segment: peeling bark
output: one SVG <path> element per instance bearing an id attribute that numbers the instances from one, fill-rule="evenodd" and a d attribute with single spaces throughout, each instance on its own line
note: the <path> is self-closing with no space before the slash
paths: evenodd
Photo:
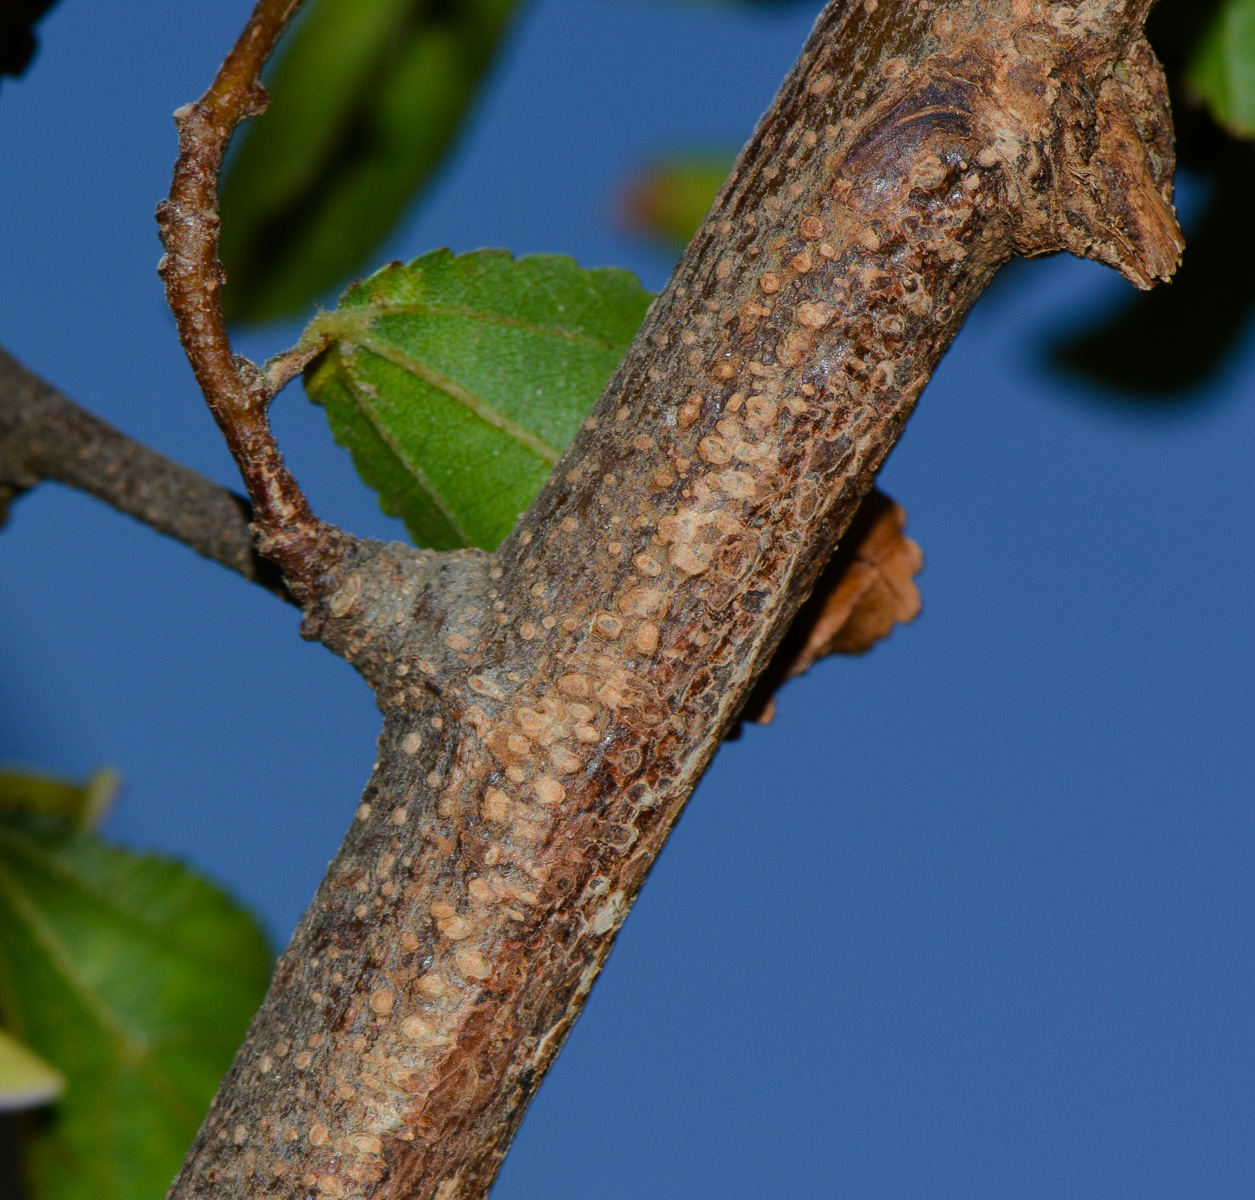
<path id="1" fill-rule="evenodd" d="M 292 587 L 306 606 L 304 631 L 353 663 L 373 687 L 385 719 L 376 766 L 346 838 L 280 963 L 269 994 L 170 1195 L 175 1198 L 360 1197 L 471 1200 L 486 1194 L 528 1101 L 572 1025 L 652 861 L 901 431 L 929 375 L 980 291 L 1011 254 L 1080 253 L 1114 265 L 1140 287 L 1172 273 L 1181 245 L 1171 205 L 1172 140 L 1162 76 L 1140 32 L 1147 1 L 836 2 L 831 3 L 605 394 L 538 499 L 499 552 L 439 555 L 327 533 L 335 548 Z"/>

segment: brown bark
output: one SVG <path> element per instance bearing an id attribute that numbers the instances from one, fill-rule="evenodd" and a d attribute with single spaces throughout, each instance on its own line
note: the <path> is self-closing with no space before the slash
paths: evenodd
<path id="1" fill-rule="evenodd" d="M 935 363 L 992 273 L 1012 255 L 1072 250 L 1115 265 L 1141 287 L 1172 272 L 1181 244 L 1171 204 L 1172 139 L 1161 74 L 1140 33 L 1147 0 L 836 2 L 823 12 L 803 53 L 589 421 L 515 531 L 497 553 L 437 555 L 326 532 L 335 549 L 293 586 L 306 605 L 305 631 L 353 663 L 373 686 L 385 718 L 377 763 L 349 833 L 279 965 L 271 988 L 170 1196 L 472 1198 L 487 1192 L 528 1100 L 572 1024 L 652 861 L 904 425 Z"/>
<path id="2" fill-rule="evenodd" d="M 4 520 L 7 500 L 47 479 L 82 490 L 192 548 L 196 552 L 289 599 L 278 568 L 256 552 L 250 530 L 251 508 L 246 499 L 131 439 L 73 402 L 0 349 L 0 525 Z"/>
<path id="3" fill-rule="evenodd" d="M 295 349 L 260 368 L 233 352 L 219 293 L 226 276 L 218 257 L 218 177 L 231 134 L 242 121 L 265 110 L 269 99 L 258 75 L 302 0 L 260 0 L 204 97 L 174 112 L 180 150 L 169 195 L 156 207 L 159 230 L 165 251 L 158 268 L 188 361 L 243 478 L 253 506 L 260 548 L 284 569 L 289 585 L 299 597 L 307 577 L 316 578 L 335 564 L 341 543 L 336 530 L 317 520 L 285 464 L 270 427 L 268 409 L 278 391 L 314 354 Z"/>

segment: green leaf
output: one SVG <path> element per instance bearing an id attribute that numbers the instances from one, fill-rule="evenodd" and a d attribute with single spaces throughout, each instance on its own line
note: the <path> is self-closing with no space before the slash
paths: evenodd
<path id="1" fill-rule="evenodd" d="M 46 1105 L 60 1096 L 66 1087 L 64 1077 L 52 1066 L 4 1030 L 0 1028 L 0 1112 L 12 1112 Z"/>
<path id="2" fill-rule="evenodd" d="M 38 814 L 59 819 L 71 825 L 86 828 L 96 828 L 116 797 L 120 784 L 120 776 L 113 769 L 105 767 L 98 770 L 82 785 L 50 777 L 22 772 L 0 772 L 0 814 L 15 812 Z"/>
<path id="3" fill-rule="evenodd" d="M 1255 0 L 1225 0 L 1205 30 L 1195 48 L 1186 71 L 1186 87 L 1205 101 L 1214 118 L 1234 136 L 1245 138 L 1255 137 Z"/>
<path id="4" fill-rule="evenodd" d="M 649 164 L 630 179 L 624 189 L 622 209 L 625 221 L 631 230 L 679 247 L 688 243 L 709 211 L 717 193 L 733 167 L 735 155 L 705 152 L 691 155 L 672 155 Z"/>
<path id="5" fill-rule="evenodd" d="M 223 185 L 221 255 L 231 283 L 222 295 L 230 319 L 256 321 L 294 313 L 359 269 L 393 227 L 450 147 L 504 31 L 517 0 L 315 0 L 284 43 L 266 84 L 273 100 L 266 114 L 249 126 L 229 163 Z"/>
<path id="6" fill-rule="evenodd" d="M 418 544 L 438 549 L 472 546 L 495 549 L 542 486 L 624 354 L 652 299 L 629 272 L 611 269 L 584 270 L 569 258 L 537 255 L 514 260 L 506 251 L 482 250 L 459 257 L 440 249 L 404 265 L 391 265 L 348 290 L 336 310 L 312 321 L 305 339 L 332 339 L 331 349 L 306 372 L 309 397 L 325 406 L 336 440 L 351 451 L 360 476 L 379 493 L 384 511 L 403 517 Z"/>
<path id="7" fill-rule="evenodd" d="M 105 845 L 93 835 L 48 820 L 10 815 L 0 818 L 0 1008 L 6 1025 L 66 1077 L 68 1088 L 45 1121 L 31 1122 L 23 1146 L 31 1200 L 161 1200 L 264 993 L 272 959 L 256 921 L 213 886 L 178 863 Z"/>

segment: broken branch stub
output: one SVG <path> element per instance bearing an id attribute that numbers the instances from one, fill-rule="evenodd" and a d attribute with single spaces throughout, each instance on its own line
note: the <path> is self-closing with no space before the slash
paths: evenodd
<path id="1" fill-rule="evenodd" d="M 374 689 L 385 720 L 376 766 L 346 838 L 280 964 L 268 996 L 170 1195 L 172 1200 L 333 1197 L 476 1200 L 486 1194 L 529 1099 L 576 1017 L 652 861 L 860 504 L 940 356 L 983 287 L 1011 254 L 1073 249 L 1113 263 L 1140 284 L 1169 272 L 1180 246 L 1171 211 L 1171 144 L 1159 70 L 1140 36 L 1145 4 L 1024 0 L 855 5 L 831 3 L 588 422 L 500 550 L 438 555 L 342 537 L 319 585 L 304 590 L 305 631 L 357 665 Z"/>

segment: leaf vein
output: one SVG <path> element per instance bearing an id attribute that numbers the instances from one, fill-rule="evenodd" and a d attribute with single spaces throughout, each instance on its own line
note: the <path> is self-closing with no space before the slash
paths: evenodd
<path id="1" fill-rule="evenodd" d="M 557 464 L 562 452 L 493 407 L 477 395 L 400 350 L 367 334 L 355 342 L 359 347 L 411 373 L 465 407 L 481 420 L 504 433 L 534 453 L 550 466 Z"/>
<path id="2" fill-rule="evenodd" d="M 72 957 L 56 935 L 43 919 L 37 907 L 6 868 L 0 863 L 0 890 L 5 893 L 15 914 L 24 920 L 33 938 L 45 951 L 51 964 L 105 1033 L 118 1045 L 124 1055 L 133 1061 L 140 1062 L 151 1051 L 146 1042 L 135 1040 L 121 1019 L 88 984 L 75 969 Z"/>
<path id="3" fill-rule="evenodd" d="M 438 491 L 431 483 L 424 472 L 409 456 L 392 435 L 386 423 L 380 419 L 371 402 L 372 398 L 361 387 L 351 371 L 343 370 L 340 375 L 355 396 L 364 416 L 379 437 L 398 459 L 435 506 L 448 522 L 465 546 L 474 545 L 473 541 Z"/>

